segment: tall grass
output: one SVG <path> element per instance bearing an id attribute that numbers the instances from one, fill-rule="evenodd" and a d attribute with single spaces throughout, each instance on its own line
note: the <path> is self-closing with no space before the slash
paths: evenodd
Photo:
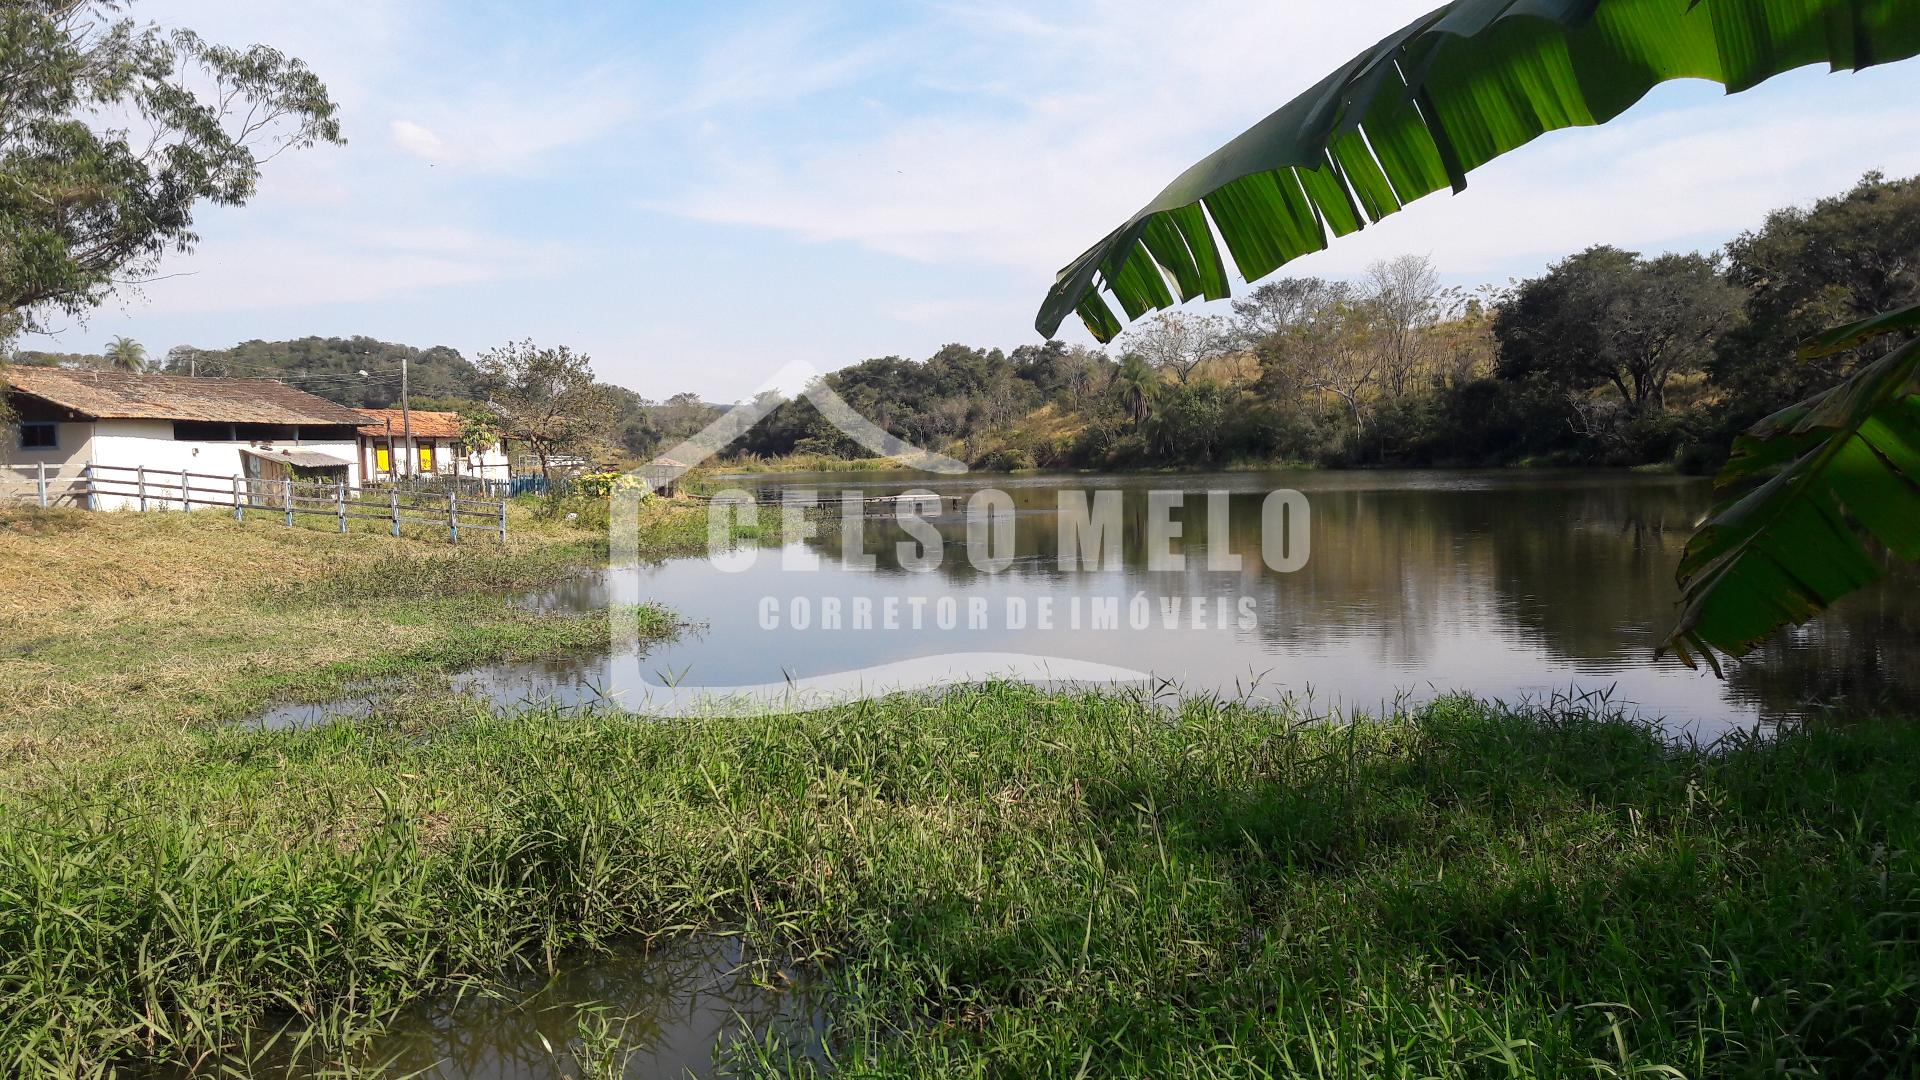
<path id="1" fill-rule="evenodd" d="M 7 806 L 0 846 L 0 1070 L 75 1076 L 133 1060 L 195 1063 L 283 1026 L 325 1057 L 416 996 L 633 937 L 723 929 L 831 966 L 835 1068 L 849 1076 L 1614 1076 L 1909 1075 L 1920 1063 L 1914 1023 L 1920 1000 L 1920 732 L 1909 723 L 1865 722 L 1706 751 L 1667 744 L 1645 726 L 1573 707 L 1525 712 L 1457 699 L 1373 722 L 1333 727 L 1279 711 L 1197 700 L 1172 711 L 1125 697 L 1052 693 L 998 684 L 798 715 L 656 721 L 599 713 L 474 714 L 424 726 L 397 715 L 294 734 L 213 731 L 181 743 L 173 766 L 131 779 L 107 769 Z"/>

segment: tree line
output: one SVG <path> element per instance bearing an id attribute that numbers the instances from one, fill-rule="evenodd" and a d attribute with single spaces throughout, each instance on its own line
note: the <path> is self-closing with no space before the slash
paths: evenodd
<path id="1" fill-rule="evenodd" d="M 1232 304 L 1232 315 L 1166 312 L 1102 351 L 1051 340 L 1006 351 L 949 344 L 921 362 L 893 355 L 862 361 L 824 377 L 854 409 L 900 437 L 986 469 L 1184 467 L 1287 462 L 1327 466 L 1670 465 L 1707 472 L 1724 459 L 1734 436 L 1765 416 L 1844 376 L 1837 359 L 1802 361 L 1796 347 L 1816 330 L 1920 299 L 1920 177 L 1894 181 L 1871 173 L 1846 193 L 1775 212 L 1717 252 L 1646 255 L 1602 245 L 1565 257 L 1536 278 L 1471 291 L 1444 286 L 1434 261 L 1415 254 L 1381 262 L 1356 281 L 1287 277 L 1261 285 Z M 521 416 L 519 439 L 543 459 L 561 454 L 610 465 L 634 465 L 700 430 L 723 411 L 690 392 L 658 401 L 597 380 L 585 355 L 518 342 L 470 360 L 449 346 L 419 348 L 362 337 L 312 337 L 282 342 L 250 341 L 220 350 L 180 345 L 156 361 L 124 337 L 97 355 L 17 351 L 12 362 L 279 379 L 345 405 L 372 409 L 398 405 L 400 361 L 407 360 L 414 408 L 461 411 L 479 436 Z M 858 457 L 867 453 L 801 399 L 782 403 L 732 447 L 736 455 Z"/>
<path id="2" fill-rule="evenodd" d="M 921 363 L 885 356 L 826 376 L 835 391 L 875 422 L 912 441 L 985 467 L 1131 467 L 1293 462 L 1333 466 L 1562 464 L 1623 466 L 1665 463 L 1701 472 L 1723 460 L 1736 432 L 1842 376 L 1835 361 L 1803 362 L 1796 347 L 1814 331 L 1920 299 L 1920 178 L 1894 180 L 1870 173 L 1848 192 L 1773 214 L 1717 252 L 1648 255 L 1603 245 L 1567 256 L 1536 278 L 1475 290 L 1444 287 L 1432 259 L 1410 255 L 1376 264 L 1358 281 L 1297 277 L 1267 282 L 1233 304 L 1232 315 L 1167 312 L 1101 351 L 1052 342 L 1004 351 L 949 344 Z M 802 400 L 784 404 L 742 440 L 743 454 L 855 456 L 863 452 Z"/>

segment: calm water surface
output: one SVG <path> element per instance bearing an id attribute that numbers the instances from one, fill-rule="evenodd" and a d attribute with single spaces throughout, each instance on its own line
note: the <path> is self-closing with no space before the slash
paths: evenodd
<path id="1" fill-rule="evenodd" d="M 751 569 L 730 574 L 699 558 L 611 570 L 527 598 L 535 608 L 578 611 L 653 600 L 702 625 L 664 647 L 469 671 L 455 685 L 502 703 L 545 699 L 647 706 L 635 684 L 723 687 L 782 682 L 960 653 L 1022 653 L 1147 670 L 1186 691 L 1314 700 L 1316 707 L 1362 709 L 1457 689 L 1510 700 L 1592 692 L 1702 738 L 1834 707 L 1885 703 L 1920 708 L 1920 581 L 1908 570 L 1732 667 L 1724 681 L 1652 655 L 1675 613 L 1674 568 L 1684 542 L 1712 499 L 1705 482 L 1607 472 L 1293 472 L 1169 477 L 987 477 L 956 480 L 875 473 L 740 478 L 746 488 L 798 486 L 886 495 L 921 487 L 953 496 L 994 485 L 1015 498 L 1015 561 L 1001 573 L 980 573 L 968 563 L 963 519 L 936 518 L 944 559 L 930 573 L 906 570 L 892 546 L 907 536 L 891 519 L 860 520 L 852 545 L 879 554 L 873 570 L 844 569 L 848 538 L 835 518 L 820 522 L 820 536 L 761 551 Z M 584 1008 L 629 1017 L 627 1078 L 713 1074 L 717 1047 L 784 1027 L 815 1053 L 826 1018 L 818 997 L 740 977 L 738 946 L 710 943 L 663 954 L 616 956 L 571 967 L 557 983 L 515 999 L 420 1012 L 373 1047 L 374 1056 L 433 1077 L 551 1077 L 579 1074 L 565 1048 L 577 1039 Z M 1025 602 L 1029 625 L 884 630 L 764 627 L 763 610 L 866 597 L 878 605 L 888 597 Z M 1124 564 L 1094 573 L 1063 572 L 1056 563 L 1058 490 L 1073 487 L 1121 489 L 1127 538 Z M 1259 503 L 1275 487 L 1300 489 L 1311 505 L 1311 555 L 1296 573 L 1273 573 L 1260 560 Z M 1098 596 L 1147 597 L 1157 616 L 1147 630 L 1039 629 L 1030 614 L 1048 598 L 1058 614 Z M 1144 561 L 1148 491 L 1183 490 L 1197 503 L 1182 516 L 1186 571 L 1149 572 Z M 1197 596 L 1250 599 L 1256 625 L 1201 629 L 1160 623 L 1160 601 Z M 333 707 L 291 707 L 269 722 L 296 725 L 377 708 L 378 686 Z M 1201 493 L 1231 492 L 1226 529 L 1210 529 Z M 1207 572 L 1207 552 L 1224 549 L 1244 556 L 1239 572 Z M 782 565 L 784 555 L 819 555 L 820 568 L 799 573 Z"/>
<path id="2" fill-rule="evenodd" d="M 996 486 L 1015 500 L 1015 561 L 1001 573 L 980 573 L 967 560 L 965 519 L 953 513 L 935 519 L 945 556 L 931 573 L 903 568 L 894 546 L 909 537 L 891 517 L 864 519 L 847 537 L 837 516 L 820 521 L 818 536 L 760 553 L 751 569 L 726 573 L 705 559 L 676 560 L 576 581 L 532 599 L 540 607 L 587 610 L 611 603 L 658 602 L 701 625 L 680 640 L 648 651 L 491 669 L 463 676 L 460 686 L 502 700 L 553 698 L 572 704 L 606 696 L 643 711 L 650 705 L 644 683 L 690 690 L 773 684 L 963 653 L 1018 653 L 1139 670 L 1189 692 L 1313 701 L 1318 708 L 1365 710 L 1457 689 L 1512 701 L 1569 693 L 1604 693 L 1626 708 L 1703 737 L 1843 705 L 1920 703 L 1920 618 L 1913 603 L 1920 585 L 1906 570 L 1808 627 L 1785 635 L 1719 679 L 1653 653 L 1675 616 L 1674 568 L 1684 543 L 1713 500 L 1706 481 L 1604 471 L 1417 471 L 1103 477 L 1042 475 L 950 478 L 870 473 L 739 477 L 727 484 L 764 491 L 795 487 L 885 495 L 919 488 L 953 496 Z M 1063 487 L 1122 491 L 1126 540 L 1124 564 L 1094 572 L 1063 572 L 1057 564 L 1057 495 Z M 1268 491 L 1283 487 L 1303 491 L 1312 509 L 1311 555 L 1296 573 L 1276 573 L 1261 562 L 1260 505 Z M 1144 554 L 1149 491 L 1183 491 L 1182 572 L 1149 572 Z M 1144 597 L 1154 614 L 1149 628 L 1094 629 L 1086 607 L 1078 631 L 1068 625 L 1073 602 Z M 899 597 L 900 627 L 821 629 L 829 597 L 847 613 L 861 596 L 876 606 Z M 988 599 L 993 617 L 985 627 L 933 625 L 941 597 Z M 1209 598 L 1211 612 L 1248 602 L 1257 624 L 1246 628 L 1210 614 L 1201 630 L 1191 624 L 1193 597 Z M 1208 491 L 1228 492 L 1228 528 L 1209 531 Z M 1243 556 L 1237 573 L 1206 570 L 1213 548 Z M 848 569 L 841 558 L 854 546 L 878 556 L 873 569 Z M 818 555 L 818 569 L 795 571 L 786 555 Z M 906 624 L 906 611 L 916 597 L 924 606 L 920 629 Z M 1003 614 L 1011 600 L 1029 613 L 1022 627 Z M 1035 626 L 1042 601 L 1052 604 L 1053 628 Z M 1166 626 L 1167 602 L 1184 604 L 1177 626 Z M 810 625 L 794 626 L 795 601 Z M 982 673 L 958 664 L 954 677 Z"/>
<path id="3" fill-rule="evenodd" d="M 824 1066 L 827 994 L 810 973 L 753 961 L 736 938 L 691 938 L 570 963 L 551 979 L 521 982 L 494 996 L 433 1004 L 407 1013 L 346 1061 L 267 1056 L 246 1069 L 232 1062 L 237 1072 L 304 1080 L 363 1074 L 436 1080 L 585 1080 L 589 1077 L 618 1076 L 628 1080 L 673 1080 L 724 1073 L 749 1044 L 774 1048 L 775 1060 L 807 1059 Z M 219 1066 L 194 1075 L 222 1075 Z"/>

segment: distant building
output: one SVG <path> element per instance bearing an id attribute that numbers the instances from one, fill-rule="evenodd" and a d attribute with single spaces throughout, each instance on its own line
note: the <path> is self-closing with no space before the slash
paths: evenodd
<path id="1" fill-rule="evenodd" d="M 642 467 L 639 471 L 643 479 L 654 493 L 670 498 L 677 497 L 680 479 L 691 467 L 672 458 L 662 456 L 654 459 Z"/>
<path id="2" fill-rule="evenodd" d="M 460 414 L 452 412 L 413 410 L 409 419 L 400 409 L 358 409 L 362 422 L 357 431 L 358 444 L 357 457 L 362 475 L 374 482 L 386 482 L 398 477 L 468 476 L 504 483 L 509 479 L 509 460 L 503 443 L 480 447 L 466 445 Z M 405 438 L 410 425 L 412 442 Z"/>
<path id="3" fill-rule="evenodd" d="M 356 428 L 365 421 L 358 412 L 273 380 L 189 377 L 92 370 L 13 366 L 6 371 L 6 398 L 13 414 L 0 447 L 0 461 L 15 474 L 42 465 L 64 476 L 92 467 L 94 507 L 109 510 L 135 501 L 112 492 L 132 482 L 137 470 L 196 474 L 217 479 L 240 477 L 256 480 L 300 479 L 358 484 Z"/>

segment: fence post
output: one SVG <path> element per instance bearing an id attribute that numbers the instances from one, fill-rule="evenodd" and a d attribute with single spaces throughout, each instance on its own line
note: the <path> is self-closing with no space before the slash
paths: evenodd
<path id="1" fill-rule="evenodd" d="M 240 474 L 233 474 L 233 482 L 234 518 L 237 522 L 244 521 L 244 510 L 250 499 L 250 493 L 243 497 L 242 490 L 243 479 Z"/>
<path id="2" fill-rule="evenodd" d="M 293 498 L 293 479 L 290 476 L 283 478 L 283 501 L 286 525 L 291 528 L 295 523 L 295 516 Z"/>
<path id="3" fill-rule="evenodd" d="M 337 482 L 337 499 L 338 531 L 343 535 L 348 531 L 347 516 L 347 487 L 345 479 Z"/>
<path id="4" fill-rule="evenodd" d="M 89 511 L 96 511 L 100 509 L 94 479 L 94 467 L 89 463 L 83 467 L 82 476 L 86 494 L 86 506 Z"/>
<path id="5" fill-rule="evenodd" d="M 401 525 L 398 490 L 396 486 L 390 488 L 391 526 L 391 535 L 397 538 L 401 535 Z"/>
<path id="6" fill-rule="evenodd" d="M 145 469 L 143 465 L 136 467 L 136 480 L 138 491 L 138 510 L 143 513 L 148 510 L 145 480 Z"/>
<path id="7" fill-rule="evenodd" d="M 499 503 L 499 531 L 500 543 L 505 544 L 507 537 L 507 510 L 506 499 L 502 498 Z"/>
<path id="8" fill-rule="evenodd" d="M 45 509 L 49 506 L 48 495 L 48 489 L 46 477 L 46 465 L 44 461 L 37 463 L 37 484 L 38 504 L 41 509 Z"/>
<path id="9" fill-rule="evenodd" d="M 456 546 L 459 542 L 458 499 L 457 486 L 449 493 L 449 524 L 451 540 Z"/>
<path id="10" fill-rule="evenodd" d="M 183 512 L 189 512 L 191 508 L 190 494 L 189 473 L 183 469 L 180 478 L 180 492 Z"/>

